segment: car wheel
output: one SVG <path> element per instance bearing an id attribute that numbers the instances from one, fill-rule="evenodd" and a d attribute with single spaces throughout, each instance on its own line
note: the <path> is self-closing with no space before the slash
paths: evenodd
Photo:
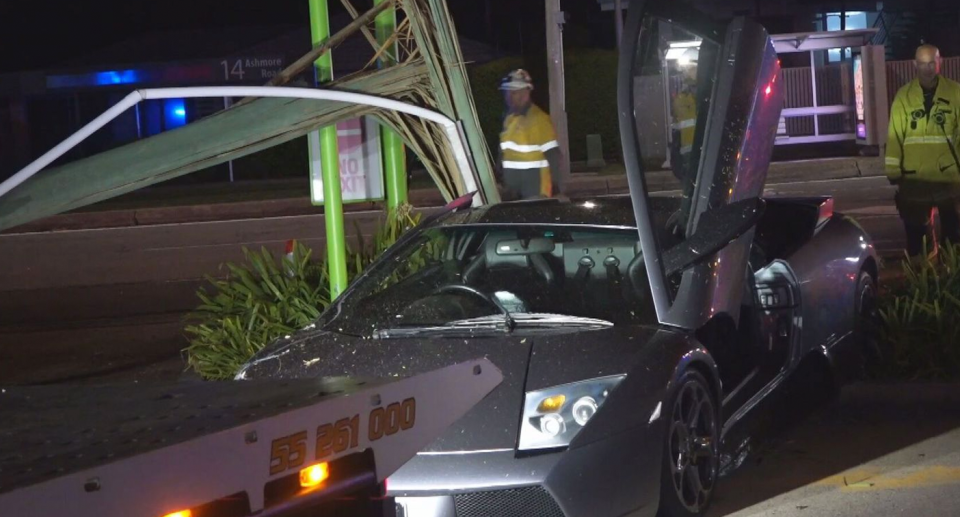
<path id="1" fill-rule="evenodd" d="M 856 289 L 856 335 L 860 350 L 863 355 L 867 368 L 875 365 L 882 359 L 885 352 L 881 347 L 880 328 L 881 321 L 878 308 L 876 283 L 872 275 L 867 271 L 861 271 L 859 277 Z"/>
<path id="2" fill-rule="evenodd" d="M 719 472 L 719 428 L 717 403 L 704 376 L 695 370 L 688 370 L 683 374 L 669 404 L 665 406 L 667 421 L 664 443 L 664 456 L 662 465 L 660 505 L 658 515 L 662 517 L 686 517 L 703 515 L 709 505 Z"/>

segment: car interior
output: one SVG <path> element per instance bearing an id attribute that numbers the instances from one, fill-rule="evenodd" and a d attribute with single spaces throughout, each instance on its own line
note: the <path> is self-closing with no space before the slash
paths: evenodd
<path id="1" fill-rule="evenodd" d="M 652 306 L 649 302 L 649 288 L 638 237 L 635 231 L 618 232 L 578 231 L 566 228 L 536 229 L 526 227 L 522 229 L 498 230 L 487 233 L 480 244 L 466 256 L 472 255 L 463 270 L 462 283 L 489 293 L 510 292 L 527 301 L 528 312 L 538 312 L 538 298 L 559 296 L 571 301 L 570 306 L 588 310 L 594 314 L 574 314 L 607 319 L 604 313 L 632 310 L 639 315 L 647 304 L 652 312 Z"/>
<path id="2" fill-rule="evenodd" d="M 437 280 L 472 288 L 496 299 L 510 312 L 553 313 L 596 318 L 618 323 L 657 324 L 643 255 L 636 230 L 607 230 L 587 227 L 536 225 L 470 226 L 447 227 L 442 273 Z M 782 354 L 771 354 L 771 332 L 780 341 L 778 324 L 765 301 L 769 290 L 768 276 L 782 282 L 783 275 L 771 275 L 768 270 L 776 260 L 786 258 L 815 231 L 819 216 L 817 204 L 774 200 L 767 203 L 765 215 L 758 223 L 747 269 L 739 319 L 722 329 L 709 327 L 698 332 L 698 336 L 722 366 L 724 386 L 735 387 L 756 376 L 757 371 L 775 368 L 770 361 L 782 361 Z M 451 321 L 461 312 L 476 315 L 476 309 L 459 309 L 466 304 L 483 305 L 483 301 L 447 292 L 430 299 L 413 299 L 401 294 L 397 302 L 411 312 L 429 306 L 440 314 L 436 321 Z M 668 247 L 683 239 L 667 229 L 667 220 L 679 203 L 676 198 L 659 198 L 652 201 L 661 247 Z M 407 279 L 394 287 L 409 293 L 418 290 L 418 279 Z"/>

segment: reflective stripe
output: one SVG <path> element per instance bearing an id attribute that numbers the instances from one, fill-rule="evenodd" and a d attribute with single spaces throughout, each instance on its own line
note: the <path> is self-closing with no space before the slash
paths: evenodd
<path id="1" fill-rule="evenodd" d="M 549 167 L 549 162 L 545 160 L 540 161 L 530 161 L 526 162 L 512 161 L 503 161 L 503 168 L 516 169 L 536 169 L 540 168 Z"/>
<path id="2" fill-rule="evenodd" d="M 907 137 L 904 142 L 904 145 L 927 144 L 947 144 L 948 142 L 947 138 L 943 136 L 920 136 L 918 137 Z"/>
<path id="3" fill-rule="evenodd" d="M 691 152 L 693 147 L 692 145 L 688 145 L 680 148 L 680 153 L 683 154 L 687 154 Z"/>
<path id="4" fill-rule="evenodd" d="M 885 161 L 886 165 L 897 166 L 901 165 L 900 164 L 900 159 L 898 158 L 890 157 L 886 157 Z"/>
<path id="5" fill-rule="evenodd" d="M 541 150 L 545 152 L 551 149 L 557 148 L 559 147 L 559 143 L 555 140 L 546 143 L 541 146 Z"/>
<path id="6" fill-rule="evenodd" d="M 688 128 L 695 127 L 696 123 L 696 119 L 687 119 L 674 124 L 673 125 L 675 129 L 683 129 Z"/>
<path id="7" fill-rule="evenodd" d="M 544 152 L 553 148 L 559 147 L 558 141 L 554 140 L 541 145 L 524 145 L 509 141 L 505 141 L 500 144 L 502 150 L 510 150 L 523 153 L 536 152 Z"/>

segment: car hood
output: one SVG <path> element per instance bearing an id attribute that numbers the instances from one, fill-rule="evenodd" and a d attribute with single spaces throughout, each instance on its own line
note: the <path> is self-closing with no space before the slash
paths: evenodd
<path id="1" fill-rule="evenodd" d="M 625 356 L 635 354 L 654 330 L 635 327 L 614 327 L 609 329 L 581 332 L 560 331 L 533 335 L 520 333 L 493 337 L 473 338 L 404 338 L 376 340 L 317 330 L 283 340 L 258 354 L 238 375 L 238 379 L 343 377 L 377 379 L 412 376 L 479 357 L 486 357 L 502 371 L 503 382 L 428 447 L 424 452 L 439 452 L 514 449 L 517 443 L 525 392 L 601 376 L 623 373 L 630 362 Z"/>
<path id="2" fill-rule="evenodd" d="M 430 451 L 457 450 L 482 450 L 515 447 L 523 399 L 522 395 L 533 339 L 510 336 L 487 338 L 407 338 L 376 340 L 323 331 L 315 331 L 272 347 L 269 352 L 258 354 L 238 375 L 239 379 L 326 377 L 348 377 L 364 379 L 379 379 L 412 376 L 480 357 L 486 357 L 502 371 L 503 382 L 426 450 Z"/>

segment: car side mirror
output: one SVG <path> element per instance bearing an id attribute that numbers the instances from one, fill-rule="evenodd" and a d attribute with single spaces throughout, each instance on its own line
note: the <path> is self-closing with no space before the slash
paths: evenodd
<path id="1" fill-rule="evenodd" d="M 702 214 L 694 234 L 670 249 L 664 255 L 664 269 L 667 276 L 686 270 L 700 264 L 754 227 L 763 215 L 765 204 L 761 198 L 757 197 L 728 204 Z"/>

